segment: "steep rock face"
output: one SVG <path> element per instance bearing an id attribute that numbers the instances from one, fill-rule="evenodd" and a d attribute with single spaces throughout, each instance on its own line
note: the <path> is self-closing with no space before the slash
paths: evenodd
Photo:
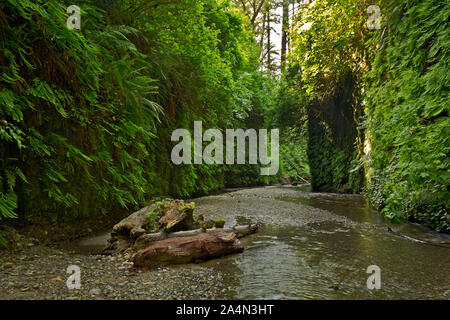
<path id="1" fill-rule="evenodd" d="M 193 236 L 168 239 L 156 242 L 145 249 L 138 251 L 134 257 L 133 261 L 136 267 L 145 267 L 149 268 L 163 265 L 176 264 L 183 264 L 193 262 L 200 260 L 207 260 L 235 253 L 240 253 L 244 250 L 242 245 L 238 239 L 235 233 L 224 233 L 211 234 L 203 233 Z"/>

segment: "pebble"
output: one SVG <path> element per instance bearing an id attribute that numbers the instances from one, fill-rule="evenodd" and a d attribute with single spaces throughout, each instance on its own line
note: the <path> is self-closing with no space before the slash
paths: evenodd
<path id="1" fill-rule="evenodd" d="M 93 296 L 97 296 L 101 294 L 101 289 L 97 288 L 94 288 L 89 291 L 89 295 Z"/>

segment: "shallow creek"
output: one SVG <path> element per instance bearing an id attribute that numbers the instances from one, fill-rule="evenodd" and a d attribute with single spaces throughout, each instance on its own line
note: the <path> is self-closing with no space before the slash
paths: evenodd
<path id="1" fill-rule="evenodd" d="M 239 223 L 258 222 L 261 226 L 258 234 L 242 239 L 245 249 L 244 253 L 202 263 L 202 267 L 211 268 L 222 274 L 223 286 L 229 288 L 217 299 L 450 299 L 450 236 L 437 233 L 419 225 L 408 223 L 398 226 L 389 226 L 382 216 L 370 208 L 363 196 L 313 193 L 304 188 L 282 187 L 261 187 L 246 189 L 231 189 L 221 193 L 196 199 L 196 212 L 208 218 L 225 217 L 228 227 Z M 74 243 L 70 249 L 82 253 L 90 253 L 101 248 L 108 238 L 107 234 Z M 366 283 L 369 276 L 366 271 L 370 265 L 377 265 L 381 270 L 381 290 L 368 290 Z"/>

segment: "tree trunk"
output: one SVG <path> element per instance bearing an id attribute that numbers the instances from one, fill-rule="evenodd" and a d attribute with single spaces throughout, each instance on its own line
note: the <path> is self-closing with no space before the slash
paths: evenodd
<path id="1" fill-rule="evenodd" d="M 272 69 L 271 49 L 271 20 L 270 7 L 268 6 L 266 7 L 267 21 L 267 50 L 267 69 L 270 73 Z"/>
<path id="2" fill-rule="evenodd" d="M 234 233 L 226 233 L 223 232 L 214 234 L 203 233 L 193 236 L 167 239 L 162 241 L 158 241 L 145 249 L 137 252 L 133 259 L 134 265 L 139 268 L 147 268 L 175 264 L 184 264 L 194 262 L 203 261 L 235 253 L 240 253 L 244 250 L 242 245 Z"/>
<path id="3" fill-rule="evenodd" d="M 282 3 L 283 8 L 282 27 L 281 48 L 281 68 L 284 69 L 287 55 L 288 44 L 288 40 L 289 24 L 290 24 L 289 17 L 289 1 L 287 0 L 283 0 L 283 5 Z"/>
<path id="4" fill-rule="evenodd" d="M 261 52 L 260 57 L 260 61 L 261 65 L 263 63 L 264 53 L 264 41 L 266 30 L 267 13 L 265 10 L 263 17 L 262 25 L 261 29 L 261 33 L 260 38 L 259 45 Z"/>
<path id="5" fill-rule="evenodd" d="M 134 247 L 137 251 L 145 248 L 153 244 L 158 241 L 169 239 L 185 237 L 194 236 L 204 233 L 210 234 L 227 233 L 235 233 L 237 238 L 242 238 L 249 235 L 257 232 L 258 228 L 257 224 L 248 225 L 236 226 L 232 228 L 222 229 L 218 229 L 214 228 L 205 230 L 201 229 L 171 233 L 159 232 L 161 233 L 144 234 L 139 237 L 135 242 Z"/>

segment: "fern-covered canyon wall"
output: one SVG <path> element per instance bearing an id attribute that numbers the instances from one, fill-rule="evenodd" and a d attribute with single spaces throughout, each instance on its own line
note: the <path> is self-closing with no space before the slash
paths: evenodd
<path id="1" fill-rule="evenodd" d="M 376 39 L 379 44 L 374 61 L 372 71 L 368 74 L 367 97 L 367 118 L 365 122 L 370 149 L 367 162 L 369 180 L 368 193 L 371 202 L 389 218 L 397 222 L 407 219 L 421 223 L 441 231 L 450 232 L 450 192 L 450 121 L 449 117 L 450 105 L 450 36 L 449 28 L 450 4 L 445 1 L 421 1 L 385 1 L 386 23 L 382 31 L 377 33 Z"/>
<path id="2" fill-rule="evenodd" d="M 175 166 L 170 159 L 172 131 L 178 128 L 193 129 L 194 120 L 200 120 L 210 128 L 243 127 L 249 111 L 258 98 L 252 86 L 263 88 L 264 84 L 258 81 L 258 49 L 244 17 L 226 2 L 186 0 L 166 3 L 147 1 L 76 1 L 82 11 L 81 30 L 71 30 L 66 27 L 66 8 L 73 3 L 56 0 L 7 0 L 0 3 L 0 87 L 0 219 L 18 216 L 23 218 L 48 217 L 60 221 L 105 214 L 119 207 L 136 209 L 154 196 L 163 195 L 186 197 L 219 189 L 229 185 L 256 185 L 270 182 L 268 177 L 260 177 L 258 166 Z"/>
<path id="3" fill-rule="evenodd" d="M 315 191 L 364 194 L 373 206 L 393 222 L 409 220 L 421 223 L 442 232 L 450 231 L 449 200 L 449 136 L 450 48 L 449 27 L 450 5 L 444 0 L 344 0 L 282 1 L 282 14 L 277 16 L 281 2 L 273 0 L 184 0 L 174 1 L 146 0 L 76 0 L 81 10 L 81 30 L 67 28 L 67 8 L 73 2 L 54 0 L 3 0 L 0 5 L 0 221 L 18 217 L 27 223 L 42 217 L 61 222 L 108 214 L 121 208 L 130 211 L 140 207 L 156 196 L 191 197 L 227 187 L 241 187 L 279 183 L 281 178 L 294 183 L 310 183 Z M 178 128 L 194 130 L 194 121 L 202 121 L 204 128 L 280 129 L 280 170 L 277 176 L 261 176 L 258 165 L 174 165 L 171 160 L 171 133 Z M 372 28 L 368 8 L 374 5 L 381 9 L 380 25 Z M 273 28 L 281 21 L 281 54 L 277 53 Z"/>
<path id="4" fill-rule="evenodd" d="M 450 145 L 449 96 L 450 89 L 449 74 L 449 24 L 450 6 L 447 2 L 438 0 L 410 1 L 342 1 L 324 0 L 300 3 L 293 21 L 292 40 L 293 45 L 283 81 L 295 94 L 295 100 L 284 98 L 286 106 L 280 105 L 280 113 L 288 112 L 295 120 L 290 125 L 300 127 L 299 121 L 307 122 L 307 127 L 295 134 L 308 141 L 307 151 L 313 190 L 351 193 L 364 193 L 374 207 L 380 211 L 392 222 L 415 221 L 440 231 L 450 232 L 449 199 L 449 149 Z M 375 4 L 380 10 L 380 17 L 372 21 L 367 9 Z M 290 112 L 291 107 L 298 113 Z"/>

